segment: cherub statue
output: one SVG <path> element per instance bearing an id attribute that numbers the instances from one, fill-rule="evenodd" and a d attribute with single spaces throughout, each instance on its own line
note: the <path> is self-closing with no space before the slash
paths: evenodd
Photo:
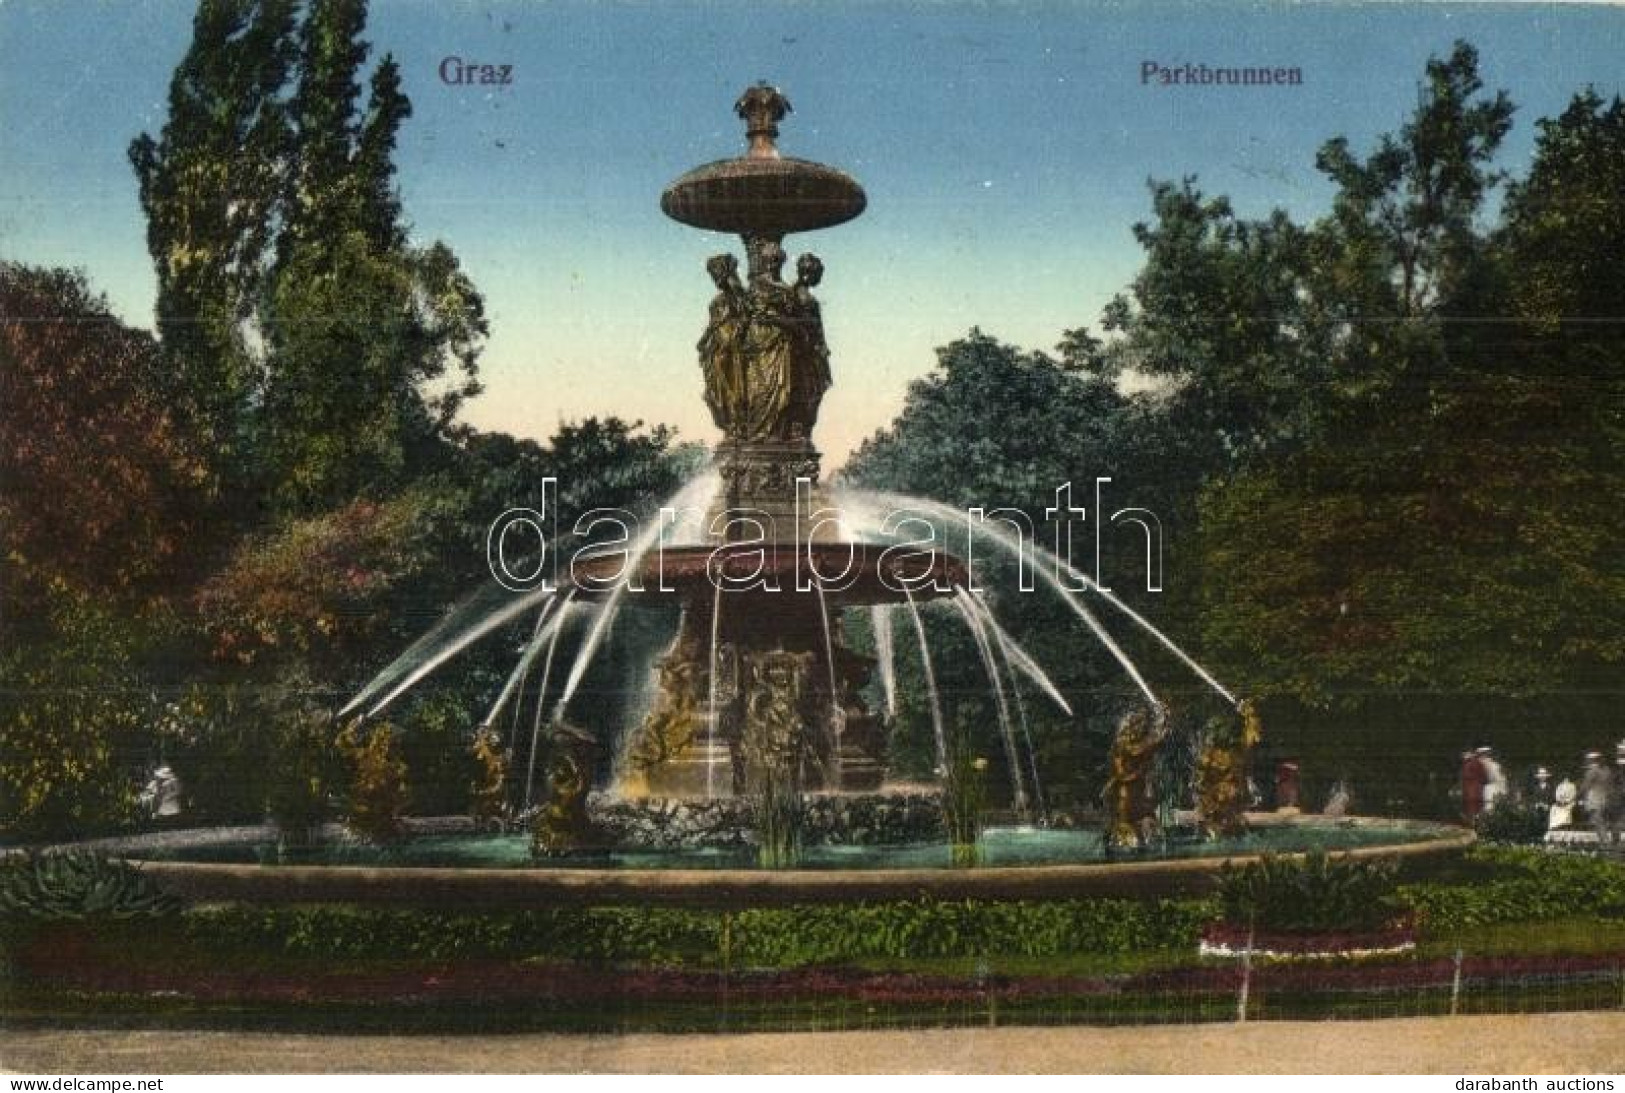
<path id="1" fill-rule="evenodd" d="M 1157 752 L 1166 735 L 1167 719 L 1161 712 L 1137 708 L 1125 716 L 1120 723 L 1109 754 L 1109 776 L 1103 792 L 1108 814 L 1106 842 L 1112 848 L 1143 848 L 1155 839 L 1157 803 L 1151 776 Z"/>
<path id="2" fill-rule="evenodd" d="M 1202 830 L 1208 838 L 1238 835 L 1246 829 L 1245 813 L 1250 801 L 1247 773 L 1252 750 L 1262 739 L 1262 724 L 1255 701 L 1248 699 L 1239 705 L 1239 725 L 1229 718 L 1216 718 L 1210 723 L 1207 738 L 1198 756 L 1195 774 L 1197 804 Z"/>

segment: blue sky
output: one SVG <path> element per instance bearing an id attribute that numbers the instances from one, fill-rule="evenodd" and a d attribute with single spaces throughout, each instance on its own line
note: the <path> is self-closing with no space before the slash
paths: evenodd
<path id="1" fill-rule="evenodd" d="M 715 439 L 700 398 L 694 351 L 710 290 L 703 259 L 737 242 L 679 225 L 660 215 L 657 196 L 669 181 L 696 164 L 737 154 L 744 144 L 730 106 L 741 89 L 760 78 L 781 85 L 795 106 L 779 141 L 786 152 L 849 169 L 869 191 L 869 212 L 842 228 L 787 239 L 789 251 L 816 250 L 829 267 L 821 294 L 836 378 L 815 437 L 834 463 L 896 413 L 909 380 L 930 369 L 933 349 L 974 326 L 1028 347 L 1051 347 L 1066 327 L 1092 323 L 1141 262 L 1130 228 L 1149 214 L 1145 180 L 1191 175 L 1251 216 L 1279 206 L 1304 219 L 1324 211 L 1330 191 L 1312 167 L 1324 139 L 1346 134 L 1360 150 L 1405 119 L 1427 59 L 1463 37 L 1479 47 L 1486 85 L 1506 89 L 1520 107 L 1501 164 L 1520 173 L 1529 160 L 1536 118 L 1557 113 L 1588 82 L 1608 96 L 1625 90 L 1625 8 L 1583 5 L 849 2 L 661 3 L 375 0 L 368 33 L 377 53 L 394 52 L 415 107 L 398 155 L 404 203 L 418 239 L 448 241 L 486 295 L 494 330 L 483 365 L 488 390 L 465 414 L 475 425 L 544 438 L 561 419 L 606 413 L 676 424 L 687 438 Z M 126 145 L 138 132 L 161 128 L 168 77 L 188 45 L 193 5 L 184 0 L 4 0 L 0 23 L 0 256 L 31 263 L 82 266 L 128 321 L 150 326 L 154 286 Z M 1301 67 L 1304 83 L 1294 87 L 1161 87 L 1140 81 L 1143 62 Z M 513 84 L 496 88 L 446 86 L 437 73 L 445 57 L 512 66 Z"/>

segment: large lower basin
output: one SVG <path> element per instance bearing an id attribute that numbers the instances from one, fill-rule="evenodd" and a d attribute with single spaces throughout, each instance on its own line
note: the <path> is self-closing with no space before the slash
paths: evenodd
<path id="1" fill-rule="evenodd" d="M 707 850 L 611 853 L 587 860 L 531 861 L 525 836 L 513 835 L 446 834 L 425 836 L 388 848 L 335 845 L 301 864 L 278 864 L 262 830 L 242 829 L 235 838 L 128 840 L 116 849 L 181 894 L 196 900 L 395 903 L 405 905 L 538 907 L 564 903 L 634 903 L 733 906 L 919 898 L 1049 899 L 1117 895 L 1177 895 L 1209 890 L 1222 863 L 1247 861 L 1265 853 L 1291 854 L 1321 849 L 1362 857 L 1439 855 L 1459 852 L 1474 840 L 1471 832 L 1441 824 L 1366 818 L 1331 820 L 1263 816 L 1248 835 L 1227 841 L 1170 845 L 1164 856 L 1104 860 L 1097 832 L 995 827 L 985 834 L 981 866 L 953 869 L 946 844 L 808 848 L 802 866 L 788 871 L 753 868 L 750 852 Z"/>

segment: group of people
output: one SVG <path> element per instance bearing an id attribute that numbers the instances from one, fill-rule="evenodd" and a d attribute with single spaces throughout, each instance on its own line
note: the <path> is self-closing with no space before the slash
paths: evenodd
<path id="1" fill-rule="evenodd" d="M 1616 746 L 1612 763 L 1608 762 L 1600 752 L 1587 752 L 1584 758 L 1580 782 L 1577 787 L 1566 779 L 1554 791 L 1554 812 L 1564 809 L 1562 818 L 1570 826 L 1575 826 L 1574 811 L 1577 807 L 1596 832 L 1599 845 L 1619 844 L 1625 825 L 1625 739 Z M 1566 799 L 1569 803 L 1565 810 L 1562 802 Z M 1552 822 L 1549 830 L 1559 826 Z"/>
<path id="2" fill-rule="evenodd" d="M 1463 753 L 1460 781 L 1463 818 L 1471 825 L 1482 815 L 1521 797 L 1525 804 L 1545 813 L 1548 833 L 1590 825 L 1600 845 L 1614 845 L 1625 841 L 1625 739 L 1617 743 L 1611 763 L 1600 751 L 1586 752 L 1578 782 L 1567 776 L 1555 781 L 1551 771 L 1540 765 L 1530 773 L 1528 786 L 1522 794 L 1513 793 L 1504 769 L 1491 748 L 1483 747 Z"/>

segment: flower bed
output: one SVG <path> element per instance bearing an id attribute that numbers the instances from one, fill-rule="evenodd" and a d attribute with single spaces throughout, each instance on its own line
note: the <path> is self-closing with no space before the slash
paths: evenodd
<path id="1" fill-rule="evenodd" d="M 1234 996 L 1244 973 L 1235 965 L 1184 966 L 1124 974 L 1076 975 L 990 974 L 972 975 L 834 967 L 786 970 L 686 969 L 498 959 L 356 962 L 332 968 L 311 962 L 222 964 L 198 953 L 130 954 L 114 960 L 98 945 L 58 943 L 16 952 L 10 987 L 47 991 L 55 996 L 148 998 L 162 996 L 233 1005 L 345 1002 L 390 1005 L 502 1006 L 523 1003 L 581 1009 L 626 1001 L 640 1005 L 681 1002 L 731 1006 L 820 999 L 891 1005 L 961 1004 L 993 999 L 1008 1002 L 1097 998 L 1187 1000 L 1200 996 Z M 1458 967 L 1448 958 L 1368 962 L 1287 962 L 1254 969 L 1250 981 L 1254 998 L 1448 993 L 1457 975 L 1463 990 L 1518 992 L 1545 986 L 1600 982 L 1617 996 L 1625 952 L 1584 956 L 1467 957 Z"/>
<path id="2" fill-rule="evenodd" d="M 1416 948 L 1417 932 L 1414 919 L 1410 918 L 1377 931 L 1301 933 L 1297 932 L 1252 931 L 1245 927 L 1223 922 L 1209 924 L 1202 929 L 1198 950 L 1200 956 L 1239 960 L 1249 954 L 1255 959 L 1313 959 L 1364 958 L 1397 955 L 1412 951 Z"/>

